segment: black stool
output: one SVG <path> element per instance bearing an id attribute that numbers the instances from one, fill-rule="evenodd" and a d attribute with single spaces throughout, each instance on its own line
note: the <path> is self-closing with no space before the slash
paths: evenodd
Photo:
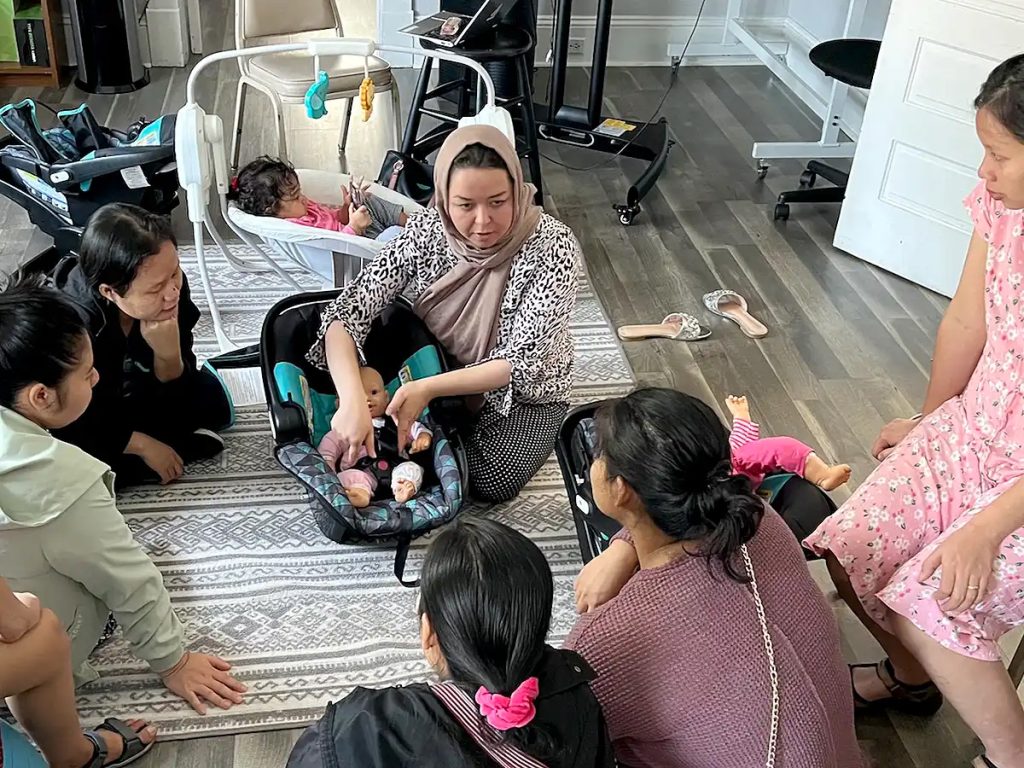
<path id="1" fill-rule="evenodd" d="M 875 70 L 881 41 L 865 39 L 838 39 L 824 42 L 812 48 L 809 54 L 810 61 L 828 76 L 853 87 L 866 89 L 870 88 Z M 819 161 L 810 161 L 800 178 L 801 189 L 784 192 L 779 195 L 774 214 L 774 220 L 785 220 L 789 218 L 789 203 L 840 203 L 844 200 L 850 174 Z M 836 186 L 820 188 L 813 188 L 819 175 Z M 825 119 L 835 119 L 829 114 Z"/>
<path id="2" fill-rule="evenodd" d="M 456 128 L 460 118 L 472 115 L 482 107 L 486 91 L 479 82 L 475 83 L 476 73 L 467 67 L 461 67 L 462 75 L 431 90 L 429 86 L 434 59 L 424 57 L 403 138 L 402 153 L 417 160 L 424 161 L 441 146 L 445 139 Z M 513 26 L 499 25 L 492 33 L 450 51 L 484 64 L 512 61 L 518 82 L 517 95 L 507 99 L 497 98 L 498 105 L 510 110 L 517 108 L 521 111 L 522 130 L 517 132 L 517 153 L 528 161 L 531 180 L 537 189 L 536 202 L 541 205 L 543 192 L 537 127 L 534 111 L 529 56 L 534 47 L 534 40 L 527 31 Z M 452 115 L 437 109 L 426 108 L 426 102 L 443 96 L 457 90 L 456 114 Z M 421 119 L 425 114 L 442 124 L 419 138 Z M 428 49 L 438 47 L 421 40 L 421 46 Z M 477 103 L 471 107 L 470 98 L 475 89 Z"/>

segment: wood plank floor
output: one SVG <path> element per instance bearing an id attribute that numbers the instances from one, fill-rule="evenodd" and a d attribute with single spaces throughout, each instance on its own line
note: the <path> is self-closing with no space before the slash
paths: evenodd
<path id="1" fill-rule="evenodd" d="M 874 467 L 866 450 L 885 419 L 914 412 L 924 396 L 932 341 L 946 301 L 831 248 L 838 210 L 835 206 L 795 206 L 791 221 L 777 226 L 769 218 L 776 194 L 793 187 L 802 165 L 794 161 L 777 162 L 763 182 L 756 181 L 749 149 L 754 140 L 804 140 L 816 137 L 818 129 L 761 67 L 685 68 L 664 107 L 677 145 L 659 185 L 644 202 L 644 213 L 632 228 L 619 227 L 610 205 L 621 200 L 638 167 L 628 160 L 590 168 L 604 159 L 550 144 L 543 147 L 548 210 L 569 224 L 582 240 L 590 276 L 615 324 L 655 321 L 677 309 L 703 316 L 701 294 L 722 286 L 740 291 L 773 333 L 759 343 L 744 338 L 735 326 L 711 320 L 714 335 L 703 343 L 645 342 L 627 346 L 627 354 L 641 384 L 677 387 L 719 405 L 727 393 L 747 392 L 767 433 L 791 434 L 814 445 L 828 458 L 852 463 L 857 483 Z M 857 725 L 863 746 L 877 766 L 967 766 L 979 748 L 963 722 L 948 707 L 927 723 L 896 715 L 864 717 Z M 160 744 L 140 766 L 271 768 L 282 766 L 298 733 L 284 731 Z M 87 96 L 74 90 L 0 89 L 0 104 L 28 96 L 64 108 L 88 100 L 102 121 L 121 126 L 141 114 L 152 116 L 176 109 L 183 101 L 187 70 L 154 70 L 152 84 L 139 93 L 115 97 Z M 670 81 L 666 71 L 611 69 L 607 76 L 606 108 L 610 113 L 638 118 L 650 115 Z M 338 108 L 322 121 L 311 124 L 296 109 L 287 113 L 291 159 L 301 167 L 337 168 Z M 22 210 L 0 199 L 0 270 L 8 271 L 46 246 L 48 240 L 30 226 Z M 373 176 L 389 143 L 386 98 L 369 124 L 356 123 L 346 164 Z M 200 101 L 222 116 L 230 130 L 237 69 L 225 64 L 199 80 Z M 242 160 L 277 149 L 266 103 L 256 94 L 249 99 Z M 850 613 L 836 604 L 850 661 L 874 660 L 879 651 Z M 231 47 L 227 0 L 209 0 L 205 33 L 208 51 Z M 372 34 L 372 0 L 349 23 L 350 34 Z M 585 94 L 587 72 L 571 71 L 569 93 Z M 175 217 L 183 242 L 191 237 L 180 209 Z M 405 94 L 411 93 L 413 72 L 400 73 Z M 830 593 L 827 576 L 817 567 L 813 573 Z M 589 170 L 569 171 L 557 162 Z"/>

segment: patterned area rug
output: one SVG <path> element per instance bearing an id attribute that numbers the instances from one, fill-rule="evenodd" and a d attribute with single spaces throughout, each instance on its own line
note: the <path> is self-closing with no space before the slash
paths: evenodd
<path id="1" fill-rule="evenodd" d="M 80 712 L 87 723 L 109 716 L 146 717 L 161 725 L 161 738 L 185 738 L 303 726 L 317 719 L 328 701 L 341 699 L 353 686 L 379 687 L 422 680 L 429 674 L 420 654 L 415 610 L 416 592 L 399 586 L 392 572 L 392 548 L 338 545 L 326 539 L 315 526 L 304 490 L 276 464 L 265 408 L 252 406 L 239 409 L 237 425 L 225 435 L 227 450 L 217 460 L 191 467 L 184 478 L 171 486 L 135 490 L 121 495 L 119 506 L 134 533 L 162 571 L 176 609 L 187 629 L 189 646 L 227 658 L 249 689 L 246 704 L 227 711 L 213 710 L 203 718 L 172 696 L 132 653 L 119 634 L 95 654 L 101 679 L 80 691 Z M 556 578 L 556 597 L 551 642 L 558 643 L 570 629 L 574 618 L 572 583 L 581 563 L 575 532 L 558 469 L 553 457 L 517 500 L 493 509 L 473 508 L 470 513 L 492 515 L 526 533 L 544 550 Z M 584 284 L 572 321 L 577 351 L 576 402 L 587 402 L 626 392 L 634 383 L 628 364 L 592 290 Z M 239 343 L 255 343 L 267 309 L 290 292 L 275 275 L 237 273 L 214 248 L 210 260 L 211 278 L 229 335 Z M 201 309 L 204 300 L 197 273 L 194 248 L 181 248 L 182 261 Z M 217 354 L 209 317 L 205 313 L 196 332 L 200 356 Z M 421 540 L 410 555 L 409 573 L 418 571 L 425 543 Z M 312 289 L 319 287 L 313 279 L 295 275 Z"/>

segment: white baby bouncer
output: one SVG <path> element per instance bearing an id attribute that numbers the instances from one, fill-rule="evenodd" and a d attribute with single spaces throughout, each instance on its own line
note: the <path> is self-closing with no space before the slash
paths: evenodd
<path id="1" fill-rule="evenodd" d="M 216 115 L 207 114 L 195 99 L 198 74 L 215 62 L 271 54 L 288 53 L 309 55 L 312 59 L 310 95 L 322 77 L 319 66 L 319 56 L 346 55 L 369 57 L 380 51 L 425 56 L 458 63 L 475 71 L 486 92 L 486 103 L 476 116 L 461 119 L 460 124 L 488 124 L 501 129 L 514 143 L 513 122 L 507 111 L 497 105 L 493 81 L 481 65 L 465 57 L 441 51 L 379 45 L 370 39 L 328 38 L 304 42 L 269 45 L 214 53 L 199 61 L 187 80 L 186 104 L 178 111 L 175 136 L 177 169 L 180 183 L 186 194 L 188 216 L 193 226 L 199 273 L 218 343 L 224 353 L 238 346 L 226 334 L 210 281 L 204 246 L 204 226 L 231 266 L 242 272 L 274 272 L 297 291 L 304 290 L 279 260 L 315 274 L 325 281 L 345 281 L 355 275 L 363 261 L 373 258 L 383 245 L 371 239 L 300 225 L 281 219 L 248 215 L 227 202 L 230 180 L 223 121 Z M 327 203 L 341 203 L 341 188 L 350 182 L 347 174 L 310 170 L 296 170 L 304 191 L 310 198 Z M 218 231 L 211 215 L 211 186 L 215 192 L 223 220 L 245 244 L 254 249 L 260 261 L 251 260 L 234 253 Z M 410 214 L 421 208 L 415 201 L 374 183 L 369 190 L 372 195 L 401 206 Z M 333 266 L 340 262 L 343 266 L 340 276 Z"/>

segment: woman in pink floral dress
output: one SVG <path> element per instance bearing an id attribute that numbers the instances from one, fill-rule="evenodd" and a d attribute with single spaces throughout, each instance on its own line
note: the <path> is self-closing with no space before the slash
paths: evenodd
<path id="1" fill-rule="evenodd" d="M 981 181 L 965 202 L 975 226 L 960 284 L 939 328 L 923 417 L 896 420 L 884 428 L 872 451 L 883 462 L 849 501 L 804 542 L 825 557 L 840 594 L 888 652 L 883 663 L 853 667 L 854 690 L 860 707 L 893 706 L 919 715 L 936 712 L 944 694 L 983 742 L 987 753 L 976 761 L 976 767 L 1024 768 L 1024 711 L 1001 661 L 996 639 L 1024 621 L 1024 250 L 1024 54 L 1004 62 L 991 73 L 977 100 L 977 133 L 986 153 L 979 170 Z"/>

